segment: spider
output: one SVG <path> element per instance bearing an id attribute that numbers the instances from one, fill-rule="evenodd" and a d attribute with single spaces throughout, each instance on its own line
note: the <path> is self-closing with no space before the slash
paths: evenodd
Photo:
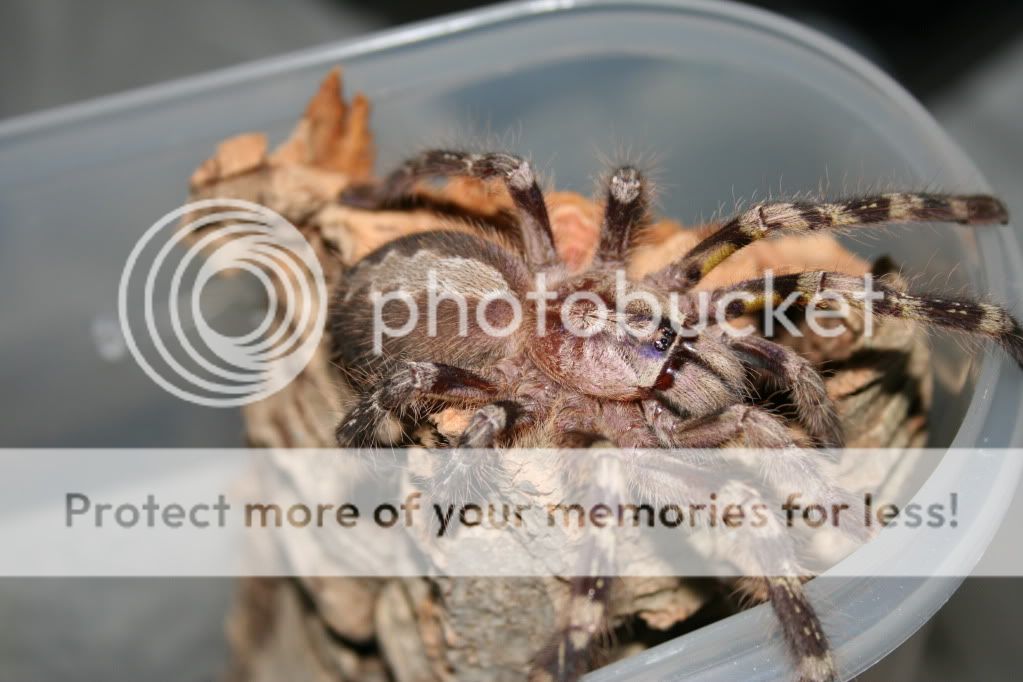
<path id="1" fill-rule="evenodd" d="M 544 197 L 528 161 L 511 154 L 432 150 L 412 157 L 380 183 L 351 190 L 342 199 L 366 208 L 382 208 L 411 198 L 419 180 L 460 177 L 502 181 L 514 205 L 513 234 L 475 225 L 445 226 L 390 241 L 349 268 L 335 293 L 329 324 L 336 361 L 359 396 L 335 430 L 341 447 L 369 447 L 403 440 L 433 412 L 451 404 L 476 407 L 452 452 L 533 441 L 566 448 L 600 444 L 621 449 L 623 459 L 643 448 L 717 448 L 735 444 L 777 452 L 776 476 L 794 476 L 826 495 L 842 494 L 819 471 L 813 451 L 799 448 L 780 419 L 752 402 L 748 386 L 751 374 L 786 389 L 811 443 L 823 448 L 842 447 L 842 428 L 819 372 L 801 355 L 764 337 L 726 334 L 725 322 L 760 312 L 781 297 L 790 297 L 801 307 L 826 295 L 863 311 L 864 279 L 834 272 L 804 272 L 742 282 L 710 293 L 709 304 L 722 303 L 723 318 L 698 328 L 695 285 L 714 268 L 751 242 L 783 232 L 816 232 L 883 224 L 941 221 L 970 225 L 1008 222 L 1006 206 L 993 196 L 889 193 L 828 202 L 778 201 L 760 203 L 732 217 L 677 260 L 638 281 L 622 283 L 619 275 L 649 224 L 649 189 L 641 171 L 629 165 L 615 169 L 607 182 L 599 246 L 591 263 L 581 272 L 572 272 L 558 259 Z M 832 680 L 836 674 L 828 640 L 797 576 L 769 577 L 752 551 L 743 553 L 747 592 L 772 603 L 800 680 Z M 993 339 L 1023 366 L 1023 337 L 1019 324 L 1000 306 L 968 300 L 909 294 L 900 287 L 876 283 L 879 296 L 869 313 L 878 318 L 901 318 Z M 530 675 L 534 680 L 573 679 L 586 672 L 595 638 L 607 617 L 611 580 L 593 574 L 573 579 L 571 607 L 560 630 L 536 660 Z M 453 455 L 435 477 L 440 482 L 481 475 L 469 459 Z M 426 320 L 412 317 L 409 302 L 435 306 L 435 316 Z M 525 306 L 519 319 L 508 299 L 548 302 L 547 308 Z M 604 304 L 615 324 L 594 325 L 594 313 Z M 714 467 L 677 454 L 679 467 Z M 700 483 L 683 479 L 678 484 L 698 493 Z M 380 334 L 379 326 L 402 333 Z"/>

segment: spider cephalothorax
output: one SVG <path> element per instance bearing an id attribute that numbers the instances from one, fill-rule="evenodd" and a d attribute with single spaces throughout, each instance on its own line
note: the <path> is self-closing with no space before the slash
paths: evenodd
<path id="1" fill-rule="evenodd" d="M 904 318 L 992 338 L 1023 364 L 1023 340 L 1018 323 L 1001 307 L 972 301 L 912 295 L 890 285 L 874 283 L 872 306 L 865 305 L 866 280 L 833 272 L 806 272 L 744 282 L 701 297 L 692 288 L 716 266 L 749 243 L 782 231 L 837 230 L 865 225 L 934 221 L 974 224 L 1007 222 L 1006 208 L 994 197 L 892 193 L 833 202 L 773 202 L 756 205 L 731 219 L 672 264 L 636 282 L 623 276 L 629 253 L 649 223 L 647 191 L 641 174 L 631 166 L 618 169 L 609 177 L 599 248 L 585 271 L 572 273 L 558 260 L 544 199 L 528 163 L 513 155 L 431 151 L 411 159 L 380 185 L 350 198 L 379 207 L 407 194 L 418 179 L 435 175 L 502 179 L 516 209 L 517 235 L 469 225 L 443 227 L 390 242 L 349 268 L 337 293 L 330 323 L 338 364 L 361 397 L 336 429 L 339 445 L 353 447 L 403 439 L 431 411 L 452 403 L 478 406 L 457 445 L 488 449 L 547 424 L 554 448 L 597 442 L 624 448 L 703 448 L 730 445 L 780 449 L 775 476 L 795 475 L 823 496 L 841 497 L 841 492 L 821 475 L 781 421 L 751 402 L 748 386 L 751 374 L 786 388 L 807 436 L 819 447 L 840 447 L 842 430 L 819 372 L 799 354 L 762 336 L 729 334 L 728 322 L 786 300 L 798 307 L 825 299 L 850 305 L 874 316 Z M 826 639 L 796 577 L 761 578 L 751 591 L 771 599 L 804 679 L 832 679 L 835 670 Z M 585 670 L 586 651 L 599 628 L 609 581 L 592 576 L 578 579 L 574 591 L 590 606 L 567 617 L 565 628 L 536 663 L 535 677 L 572 678 Z M 749 576 L 765 575 L 755 562 L 743 567 Z M 708 322 L 701 310 L 719 313 Z"/>

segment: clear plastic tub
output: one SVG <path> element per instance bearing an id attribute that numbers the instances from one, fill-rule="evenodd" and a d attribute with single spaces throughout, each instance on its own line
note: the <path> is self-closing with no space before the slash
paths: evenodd
<path id="1" fill-rule="evenodd" d="M 184 201 L 186 177 L 220 139 L 246 130 L 265 130 L 282 139 L 328 67 L 343 65 L 347 88 L 365 91 L 372 101 L 382 169 L 422 145 L 465 139 L 477 143 L 495 135 L 556 174 L 558 187 L 589 192 L 604 156 L 624 148 L 655 154 L 662 213 L 693 223 L 742 198 L 825 188 L 834 195 L 880 186 L 976 191 L 987 185 L 919 105 L 882 73 L 836 43 L 784 20 L 744 7 L 702 2 L 537 2 L 496 7 L 20 119 L 0 123 L 0 300 L 4 314 L 0 345 L 4 380 L 2 446 L 234 445 L 240 429 L 237 414 L 191 406 L 163 393 L 115 349 L 97 350 L 96 335 L 113 316 L 119 272 L 136 239 L 149 224 Z M 808 586 L 831 636 L 843 676 L 854 676 L 884 656 L 924 623 L 954 591 L 959 580 L 830 579 L 825 576 Z M 784 680 L 788 662 L 769 610 L 761 606 L 592 674 L 592 679 Z M 946 228 L 888 232 L 881 240 L 850 245 L 864 255 L 890 254 L 911 272 L 939 275 L 950 290 L 965 286 L 1001 301 L 1020 301 L 1023 257 L 1011 231 Z M 936 397 L 933 446 L 1021 445 L 1021 375 L 1005 357 L 989 352 L 973 358 L 951 342 L 936 348 L 935 363 L 964 379 Z M 915 547 L 882 536 L 848 560 L 897 562 L 904 553 L 925 551 L 968 572 L 995 530 L 1021 472 L 1015 464 L 1000 462 L 959 471 L 940 463 L 925 485 L 982 491 L 990 502 L 972 522 L 969 546 Z"/>

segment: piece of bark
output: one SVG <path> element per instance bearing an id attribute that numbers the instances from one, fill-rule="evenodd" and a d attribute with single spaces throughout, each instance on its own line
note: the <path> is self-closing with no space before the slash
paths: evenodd
<path id="1" fill-rule="evenodd" d="M 303 590 L 295 581 L 284 578 L 242 578 L 239 582 L 236 606 L 227 626 L 228 640 L 234 653 L 225 679 L 231 682 L 279 682 L 283 680 L 300 680 L 312 682 L 389 682 L 391 678 L 384 660 L 373 650 L 338 644 L 334 632 L 324 625 L 322 612 L 305 599 Z"/>
<path id="2" fill-rule="evenodd" d="M 295 579 L 246 579 L 228 621 L 236 680 L 305 679 L 315 680 L 390 679 L 399 681 L 520 679 L 553 628 L 568 597 L 567 582 L 558 578 L 434 578 L 388 579 L 299 577 Z M 329 74 L 287 141 L 270 153 L 258 133 L 227 140 L 191 177 L 192 198 L 240 197 L 266 206 L 293 222 L 314 247 L 332 289 L 337 283 L 344 267 L 400 235 L 436 228 L 441 219 L 427 210 L 368 212 L 341 205 L 336 199 L 345 186 L 372 177 L 373 148 L 368 101 L 357 95 L 350 105 L 344 101 L 339 71 Z M 823 344 L 788 338 L 782 340 L 829 367 L 828 390 L 836 400 L 851 446 L 883 446 L 919 443 L 926 434 L 924 413 L 930 393 L 927 350 L 912 326 L 898 321 L 879 325 L 879 333 L 868 340 L 854 330 L 841 339 Z M 283 450 L 301 447 L 333 447 L 333 429 L 354 397 L 329 358 L 326 338 L 310 365 L 286 389 L 244 408 L 247 436 L 252 446 L 279 449 L 263 482 L 311 499 L 342 499 L 361 484 L 363 473 L 348 470 L 326 478 Z M 869 266 L 826 235 L 758 242 L 733 257 L 699 285 L 702 289 L 757 276 L 769 267 L 780 273 L 815 268 L 862 274 Z M 681 578 L 626 578 L 617 583 L 613 604 L 614 624 L 641 623 L 652 631 L 672 631 L 703 606 L 710 593 L 702 583 Z M 578 270 L 593 256 L 600 223 L 601 205 L 573 193 L 554 192 L 547 195 L 559 256 Z M 687 229 L 668 219 L 655 224 L 633 257 L 630 270 L 634 276 L 654 270 L 684 252 L 715 226 Z M 358 542 L 326 533 L 289 545 L 266 549 L 281 554 L 298 575 L 342 569 L 345 556 Z M 502 188 L 459 179 L 429 192 L 472 216 L 497 220 L 512 207 Z M 868 467 L 842 460 L 835 469 L 840 481 L 854 490 L 883 485 L 896 489 L 905 476 L 903 461 L 880 462 Z M 465 410 L 448 409 L 432 417 L 439 430 L 456 436 L 466 421 Z M 647 644 L 628 635 L 638 628 L 625 627 L 609 658 L 634 653 Z M 896 371 L 862 361 L 883 350 L 904 354 L 906 360 Z M 454 229 L 474 229 L 445 220 Z M 525 544 L 524 551 L 543 551 Z"/>
<path id="3" fill-rule="evenodd" d="M 255 170 L 266 162 L 267 139 L 265 135 L 260 133 L 250 133 L 237 136 L 220 143 L 214 156 L 202 164 L 193 174 L 190 181 L 190 186 L 194 190 L 219 180 L 228 178 Z"/>
<path id="4" fill-rule="evenodd" d="M 361 180 L 370 177 L 373 171 L 374 153 L 373 140 L 369 125 L 370 102 L 359 92 L 349 105 L 344 99 L 340 68 L 330 72 L 308 104 L 304 114 L 289 139 L 274 152 L 270 160 L 277 166 L 307 166 L 344 174 L 352 180 Z"/>

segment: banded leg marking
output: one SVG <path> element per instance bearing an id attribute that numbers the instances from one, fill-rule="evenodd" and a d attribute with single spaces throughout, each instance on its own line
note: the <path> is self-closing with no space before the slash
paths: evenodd
<path id="1" fill-rule="evenodd" d="M 1008 220 L 1007 208 L 998 198 L 988 195 L 949 195 L 918 193 L 888 193 L 833 202 L 774 202 L 758 204 L 730 220 L 695 246 L 685 256 L 650 277 L 673 290 L 688 290 L 728 257 L 753 242 L 780 232 L 809 232 L 841 229 L 882 224 L 903 224 L 927 222 L 950 222 L 968 225 L 1000 223 L 1005 224 Z"/>
<path id="2" fill-rule="evenodd" d="M 347 414 L 334 432 L 340 447 L 368 447 L 377 443 L 379 430 L 389 415 L 398 415 L 431 399 L 461 402 L 481 402 L 491 399 L 497 389 L 493 383 L 470 371 L 444 364 L 427 362 L 404 362 L 363 396 Z"/>
<path id="3" fill-rule="evenodd" d="M 384 180 L 372 201 L 379 207 L 409 194 L 418 180 L 431 177 L 467 177 L 485 180 L 500 178 L 504 183 L 516 208 L 525 252 L 528 259 L 535 264 L 551 262 L 556 256 L 553 236 L 545 200 L 530 164 L 519 156 L 503 153 L 490 153 L 476 154 L 455 150 L 427 150 L 407 160 Z"/>
<path id="4" fill-rule="evenodd" d="M 873 280 L 873 290 L 879 296 L 870 307 L 874 316 L 900 318 L 989 338 L 998 343 L 1023 368 L 1023 331 L 1018 322 L 1001 306 L 955 298 L 910 294 Z M 854 308 L 865 309 L 864 297 L 870 290 L 864 278 L 833 272 L 813 271 L 745 282 L 715 291 L 711 299 L 712 310 L 722 298 L 729 297 L 724 312 L 728 319 L 762 311 L 768 304 L 768 295 L 773 305 L 779 308 L 789 301 L 798 306 L 805 306 L 815 301 L 822 309 L 830 305 L 826 297 L 838 297 Z"/>

